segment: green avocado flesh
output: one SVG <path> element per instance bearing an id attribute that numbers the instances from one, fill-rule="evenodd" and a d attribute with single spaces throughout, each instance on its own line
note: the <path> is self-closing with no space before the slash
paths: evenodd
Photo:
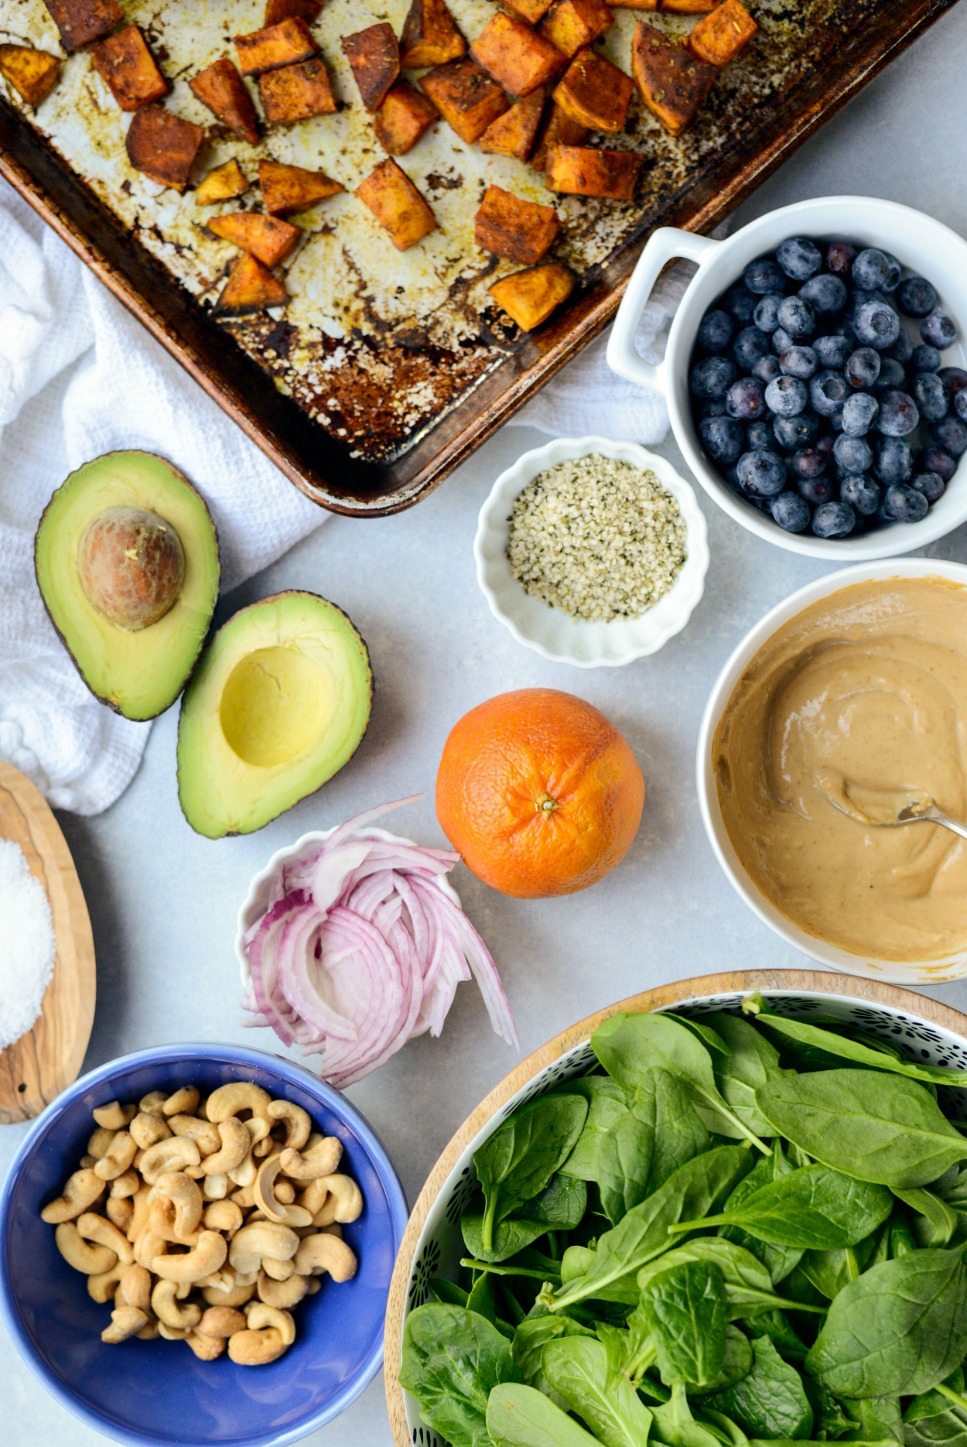
<path id="1" fill-rule="evenodd" d="M 289 592 L 269 597 L 240 611 L 218 631 L 196 670 L 182 702 L 177 748 L 179 797 L 186 820 L 199 833 L 211 838 L 254 832 L 321 786 L 349 761 L 366 731 L 372 703 L 372 675 L 367 647 L 347 616 L 325 599 L 306 592 Z"/>
<path id="2" fill-rule="evenodd" d="M 162 458 L 142 451 L 117 451 L 93 460 L 72 473 L 54 494 L 41 519 L 35 542 L 35 573 L 47 611 L 87 686 L 96 696 L 130 719 L 147 720 L 167 709 L 183 689 L 207 635 L 218 592 L 219 554 L 216 532 L 205 503 L 186 478 Z M 176 531 L 184 553 L 184 580 L 165 615 L 135 631 L 121 627 L 92 604 L 82 586 L 79 564 L 87 527 L 107 512 L 129 509 L 153 515 Z"/>

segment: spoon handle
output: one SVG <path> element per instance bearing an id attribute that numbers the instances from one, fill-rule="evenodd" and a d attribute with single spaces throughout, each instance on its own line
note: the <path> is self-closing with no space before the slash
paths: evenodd
<path id="1" fill-rule="evenodd" d="M 937 810 L 919 816 L 924 819 L 939 824 L 967 840 L 967 825 L 944 814 Z"/>

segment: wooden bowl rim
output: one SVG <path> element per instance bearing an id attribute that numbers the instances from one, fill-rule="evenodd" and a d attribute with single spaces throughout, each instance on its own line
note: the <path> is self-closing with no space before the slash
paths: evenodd
<path id="1" fill-rule="evenodd" d="M 412 1447 L 402 1388 L 399 1379 L 404 1309 L 416 1245 L 445 1180 L 472 1138 L 521 1088 L 555 1060 L 587 1041 L 604 1020 L 624 1010 L 653 1011 L 712 996 L 764 992 L 834 995 L 904 1011 L 967 1040 L 967 1014 L 905 987 L 832 971 L 805 969 L 737 971 L 698 976 L 669 983 L 627 997 L 588 1015 L 548 1040 L 507 1073 L 473 1110 L 447 1143 L 431 1170 L 413 1208 L 397 1256 L 388 1297 L 384 1334 L 384 1382 L 389 1418 L 395 1447 Z"/>

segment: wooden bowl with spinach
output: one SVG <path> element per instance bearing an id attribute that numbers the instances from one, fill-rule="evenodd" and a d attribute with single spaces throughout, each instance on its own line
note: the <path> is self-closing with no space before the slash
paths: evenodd
<path id="1" fill-rule="evenodd" d="M 387 1397 L 396 1447 L 747 1447 L 825 1441 L 916 1447 L 967 1444 L 967 1089 L 967 1017 L 926 997 L 875 982 L 806 971 L 706 976 L 635 996 L 578 1023 L 521 1063 L 475 1110 L 441 1156 L 414 1209 L 399 1255 L 390 1294 L 385 1344 Z"/>

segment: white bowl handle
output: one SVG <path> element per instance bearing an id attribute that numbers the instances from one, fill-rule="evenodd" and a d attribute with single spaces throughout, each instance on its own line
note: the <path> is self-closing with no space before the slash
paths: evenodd
<path id="1" fill-rule="evenodd" d="M 669 261 L 683 257 L 699 264 L 720 242 L 677 228 L 664 227 L 652 233 L 636 265 L 612 326 L 607 348 L 607 364 L 617 374 L 641 385 L 664 391 L 660 368 L 645 361 L 636 350 L 635 337 L 642 312 L 660 272 Z"/>

